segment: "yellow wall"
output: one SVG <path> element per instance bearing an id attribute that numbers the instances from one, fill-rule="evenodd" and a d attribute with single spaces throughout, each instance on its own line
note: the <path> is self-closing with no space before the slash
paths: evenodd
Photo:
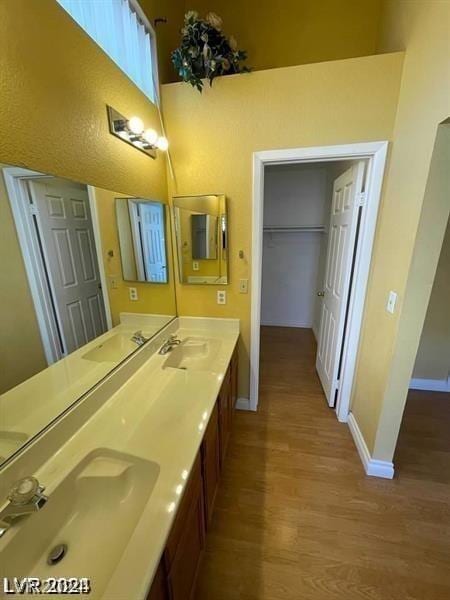
<path id="1" fill-rule="evenodd" d="M 392 460 L 409 382 L 437 262 L 446 223 L 445 210 L 433 208 L 433 218 L 422 231 L 423 255 L 417 256 L 417 262 L 427 265 L 426 277 L 421 280 L 410 269 L 438 124 L 450 115 L 449 70 L 449 14 L 450 6 L 449 2 L 409 1 L 384 1 L 379 51 L 406 49 L 390 164 L 383 198 L 366 305 L 352 409 L 367 444 L 374 457 L 381 460 Z M 399 295 L 396 314 L 391 315 L 384 310 L 389 290 L 396 290 Z M 429 209 L 441 201 L 438 193 L 429 200 Z M 412 284 L 406 288 L 409 275 Z M 422 217 L 428 216 L 425 210 Z"/>
<path id="2" fill-rule="evenodd" d="M 426 316 L 414 367 L 413 378 L 437 380 L 447 380 L 450 372 L 450 221 L 449 221 L 444 239 Z M 450 176 L 447 172 L 447 179 L 450 181 Z M 450 182 L 448 193 L 450 194 Z"/>
<path id="3" fill-rule="evenodd" d="M 3 0 L 0 4 L 0 129 L 10 134 L 0 136 L 0 161 L 28 167 L 36 170 L 131 195 L 166 198 L 165 159 L 161 156 L 154 160 L 109 134 L 105 105 L 110 104 L 126 116 L 139 115 L 147 125 L 159 129 L 159 120 L 156 108 L 123 73 L 74 22 L 55 0 Z"/>
<path id="4" fill-rule="evenodd" d="M 170 315 L 176 316 L 176 304 L 174 290 L 174 273 L 172 257 L 172 248 L 169 223 L 166 228 L 166 241 L 169 282 L 165 284 L 146 283 L 123 281 L 119 241 L 115 211 L 115 198 L 120 197 L 117 193 L 97 188 L 95 193 L 100 225 L 100 232 L 102 248 L 102 253 L 108 285 L 110 306 L 114 326 L 119 323 L 120 312 L 144 313 Z M 129 300 L 129 287 L 136 287 L 138 295 L 138 301 Z M 109 256 L 108 251 L 113 251 L 113 257 Z M 160 199 L 152 197 L 153 201 Z"/>
<path id="5" fill-rule="evenodd" d="M 47 366 L 24 265 L 9 201 L 4 183 L 2 168 L 7 165 L 0 165 L 0 254 L 1 258 L 0 281 L 0 394 L 35 374 Z"/>
<path id="6" fill-rule="evenodd" d="M 171 52 L 179 45 L 180 35 L 180 30 L 182 26 L 185 9 L 185 4 L 184 0 L 139 0 L 139 4 L 152 24 L 153 25 L 154 19 L 163 17 L 167 19 L 167 22 L 158 24 L 154 27 L 157 38 L 157 44 L 159 71 L 159 75 L 161 83 L 173 81 L 176 77 L 170 58 Z"/>
<path id="7" fill-rule="evenodd" d="M 216 81 L 212 89 L 207 88 L 202 96 L 182 83 L 163 85 L 163 105 L 175 170 L 177 186 L 170 182 L 170 192 L 175 195 L 185 195 L 209 193 L 225 193 L 228 201 L 230 261 L 230 284 L 227 288 L 227 305 L 216 305 L 216 286 L 207 287 L 177 284 L 177 301 L 179 314 L 236 317 L 241 319 L 242 337 L 240 375 L 240 396 L 248 397 L 249 370 L 250 294 L 239 294 L 238 279 L 250 277 L 252 153 L 259 150 L 304 146 L 325 145 L 391 139 L 397 103 L 403 56 L 399 53 L 255 72 L 251 74 L 226 77 Z M 238 258 L 239 249 L 244 251 L 244 259 Z"/>
<path id="8" fill-rule="evenodd" d="M 380 8 L 380 0 L 285 0 L 281 3 L 270 0 L 247 0 L 240 2 L 238 9 L 235 3 L 225 0 L 193 0 L 186 3 L 187 8 L 198 10 L 202 16 L 211 10 L 222 16 L 224 32 L 237 38 L 239 48 L 247 50 L 249 57 L 248 64 L 259 70 L 375 54 L 378 31 Z"/>
<path id="9" fill-rule="evenodd" d="M 105 104 L 111 105 L 127 116 L 138 114 L 148 126 L 159 128 L 159 118 L 156 109 L 139 90 L 78 26 L 54 0 L 1 0 L 0 5 L 0 97 L 0 162 L 16 165 L 136 196 L 167 199 L 166 169 L 164 156 L 155 161 L 109 134 Z M 16 296 L 15 309 L 19 308 L 23 316 L 13 321 L 9 313 L 8 324 L 0 329 L 9 336 L 6 345 L 0 342 L 2 353 L 7 350 L 6 358 L 2 356 L 2 371 L 9 371 L 4 377 L 13 377 L 17 366 L 25 361 L 24 369 L 30 375 L 44 367 L 45 363 L 39 344 L 40 340 L 14 230 L 11 226 L 10 217 L 0 190 L 1 227 L 0 244 L 7 243 L 8 251 L 3 253 L 2 273 L 10 283 L 9 287 L 2 285 L 2 312 L 11 300 L 6 297 L 9 289 Z M 27 339 L 27 353 L 24 359 L 23 346 L 14 353 L 12 338 L 15 331 L 16 339 Z M 133 310 L 153 311 L 143 303 L 133 303 Z M 124 300 L 123 310 L 131 309 Z"/>
<path id="10" fill-rule="evenodd" d="M 375 54 L 379 23 L 381 0 L 285 0 L 281 3 L 270 0 L 245 0 L 238 4 L 225 0 L 173 0 L 169 2 L 161 0 L 141 0 L 140 4 L 150 19 L 165 16 L 169 22 L 157 26 L 158 48 L 161 82 L 165 83 L 179 80 L 170 61 L 170 54 L 179 44 L 184 12 L 194 8 L 204 17 L 208 11 L 214 11 L 223 18 L 225 33 L 236 38 L 240 48 L 248 51 L 249 59 L 248 64 L 258 70 Z"/>

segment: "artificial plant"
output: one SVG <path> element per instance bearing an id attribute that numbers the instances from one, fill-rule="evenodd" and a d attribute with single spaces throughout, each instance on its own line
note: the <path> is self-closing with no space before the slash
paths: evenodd
<path id="1" fill-rule="evenodd" d="M 201 92 L 204 84 L 203 79 L 208 79 L 211 86 L 215 77 L 220 76 L 245 72 L 249 72 L 250 68 L 242 64 L 247 59 L 247 53 L 242 50 L 238 50 L 236 41 L 231 35 L 228 39 L 222 31 L 222 19 L 214 13 L 209 12 L 203 20 L 196 11 L 188 11 L 184 18 L 184 25 L 181 31 L 182 37 L 180 46 L 171 54 L 173 64 L 180 77 Z"/>

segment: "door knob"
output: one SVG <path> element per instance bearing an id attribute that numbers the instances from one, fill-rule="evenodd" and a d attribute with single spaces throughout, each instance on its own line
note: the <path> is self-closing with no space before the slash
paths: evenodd
<path id="1" fill-rule="evenodd" d="M 325 292 L 323 291 L 319 291 L 318 293 L 317 291 L 317 296 L 319 297 L 323 297 L 325 296 Z"/>

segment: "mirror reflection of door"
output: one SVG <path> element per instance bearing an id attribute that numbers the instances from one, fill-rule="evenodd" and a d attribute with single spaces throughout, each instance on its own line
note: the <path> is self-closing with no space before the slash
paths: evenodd
<path id="1" fill-rule="evenodd" d="M 93 229 L 86 186 L 52 178 L 30 181 L 29 186 L 33 206 L 36 237 L 47 281 L 53 309 L 55 313 L 61 347 L 61 356 L 71 353 L 106 331 L 106 319 L 101 287 L 98 263 L 94 243 Z"/>
<path id="2" fill-rule="evenodd" d="M 116 198 L 116 215 L 120 246 L 123 276 L 125 281 L 134 281 L 160 283 L 168 283 L 165 231 L 165 205 L 159 202 L 130 198 Z"/>
<path id="3" fill-rule="evenodd" d="M 192 254 L 192 258 L 194 259 L 217 260 L 217 217 L 206 214 L 192 214 L 191 217 Z"/>

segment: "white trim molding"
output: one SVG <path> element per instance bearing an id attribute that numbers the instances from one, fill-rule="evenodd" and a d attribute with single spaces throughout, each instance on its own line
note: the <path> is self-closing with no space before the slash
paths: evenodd
<path id="1" fill-rule="evenodd" d="M 238 410 L 249 411 L 253 411 L 256 409 L 252 409 L 250 404 L 250 400 L 247 398 L 245 398 L 239 397 L 236 402 L 235 407 Z"/>
<path id="2" fill-rule="evenodd" d="M 348 425 L 365 471 L 367 475 L 381 478 L 390 479 L 394 478 L 394 466 L 392 462 L 378 460 L 372 458 L 360 429 L 354 416 L 350 411 L 348 418 Z"/>
<path id="3" fill-rule="evenodd" d="M 3 175 L 28 280 L 41 338 L 44 352 L 48 365 L 52 364 L 62 358 L 63 354 L 60 343 L 56 319 L 52 309 L 52 303 L 49 290 L 47 286 L 44 267 L 40 252 L 32 213 L 28 210 L 29 202 L 28 191 L 26 185 L 27 180 L 42 179 L 52 179 L 56 176 L 44 174 L 19 167 L 4 167 Z M 112 327 L 112 323 L 107 284 L 102 255 L 98 216 L 96 208 L 94 187 L 86 185 L 88 194 L 95 240 L 95 247 L 100 275 L 108 330 Z"/>
<path id="4" fill-rule="evenodd" d="M 108 284 L 103 256 L 102 243 L 100 229 L 100 221 L 97 208 L 97 201 L 95 187 L 87 185 L 87 189 L 94 236 L 94 243 L 96 251 L 99 270 L 99 274 L 102 288 L 101 290 L 103 299 L 108 330 L 113 327 L 112 318 L 108 289 Z"/>
<path id="5" fill-rule="evenodd" d="M 450 392 L 450 375 L 447 380 L 416 378 L 411 379 L 409 389 L 416 390 L 428 391 L 437 392 Z"/>
<path id="6" fill-rule="evenodd" d="M 269 320 L 265 320 L 261 322 L 261 326 L 274 327 L 302 328 L 306 328 L 309 329 L 313 328 L 313 324 L 303 321 L 281 321 Z"/>
<path id="7" fill-rule="evenodd" d="M 19 167 L 7 167 L 3 169 L 4 179 L 26 272 L 37 320 L 44 352 L 48 366 L 52 364 L 63 356 L 54 315 L 51 306 L 51 301 L 48 289 L 45 283 L 45 273 L 36 237 L 33 220 L 33 216 L 28 208 L 29 204 L 28 191 L 26 187 L 26 180 L 48 177 L 44 174 Z"/>
<path id="8" fill-rule="evenodd" d="M 368 159 L 368 173 L 365 189 L 365 199 L 362 210 L 359 241 L 355 257 L 355 277 L 349 300 L 350 304 L 349 317 L 343 352 L 341 383 L 338 393 L 336 408 L 337 418 L 342 422 L 346 422 L 348 418 L 362 319 L 380 199 L 388 146 L 388 141 L 371 142 L 329 146 L 283 149 L 257 152 L 253 154 L 252 278 L 251 291 L 251 331 L 250 354 L 250 405 L 252 410 L 257 410 L 259 389 L 259 363 L 260 341 L 263 222 L 264 186 L 264 167 L 270 164 L 291 164 Z"/>

